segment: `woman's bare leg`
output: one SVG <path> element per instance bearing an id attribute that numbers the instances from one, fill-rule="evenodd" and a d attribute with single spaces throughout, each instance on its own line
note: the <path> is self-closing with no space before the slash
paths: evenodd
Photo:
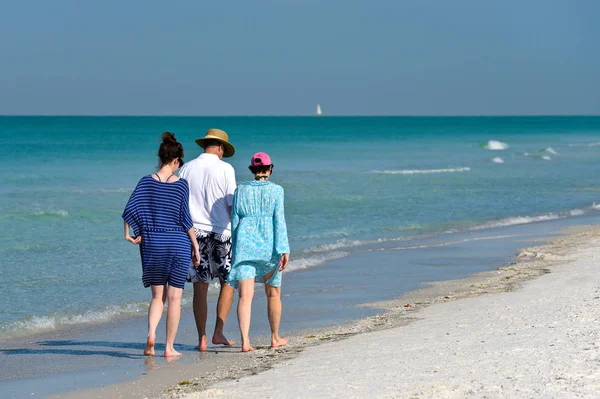
<path id="1" fill-rule="evenodd" d="M 237 310 L 238 320 L 241 335 L 242 351 L 247 352 L 255 350 L 250 344 L 249 333 L 252 301 L 254 293 L 254 279 L 252 278 L 238 281 L 239 298 Z"/>
<path id="2" fill-rule="evenodd" d="M 267 283 L 268 279 L 273 275 L 274 271 L 264 276 L 265 286 L 265 291 L 268 303 L 268 315 L 271 331 L 271 347 L 274 348 L 286 345 L 288 343 L 288 339 L 279 336 L 279 328 L 282 311 L 281 294 L 281 288 L 272 286 Z"/>

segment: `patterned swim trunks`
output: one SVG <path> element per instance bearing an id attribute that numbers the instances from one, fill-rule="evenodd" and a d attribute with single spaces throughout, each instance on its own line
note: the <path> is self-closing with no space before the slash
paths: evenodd
<path id="1" fill-rule="evenodd" d="M 201 282 L 208 283 L 217 278 L 226 281 L 229 275 L 231 268 L 232 253 L 231 251 L 232 243 L 231 236 L 194 228 L 199 246 L 199 250 L 201 259 L 199 267 L 195 268 L 193 264 L 190 265 L 188 272 L 188 282 Z"/>

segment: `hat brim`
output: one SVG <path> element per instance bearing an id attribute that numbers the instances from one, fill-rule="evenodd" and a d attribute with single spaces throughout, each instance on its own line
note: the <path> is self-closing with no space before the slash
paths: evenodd
<path id="1" fill-rule="evenodd" d="M 225 150 L 223 156 L 225 158 L 232 157 L 235 153 L 235 149 L 233 145 L 226 141 L 225 141 L 219 137 L 213 136 L 205 136 L 205 137 L 195 140 L 196 144 L 203 148 L 205 148 L 204 143 L 206 140 L 214 140 L 218 141 L 224 145 Z"/>

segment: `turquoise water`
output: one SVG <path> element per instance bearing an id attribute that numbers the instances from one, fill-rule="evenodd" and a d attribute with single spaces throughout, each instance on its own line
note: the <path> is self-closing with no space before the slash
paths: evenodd
<path id="1" fill-rule="evenodd" d="M 6 336 L 92 321 L 107 321 L 128 313 L 145 312 L 148 293 L 140 284 L 141 273 L 138 250 L 122 239 L 121 210 L 140 176 L 154 172 L 160 135 L 165 130 L 173 131 L 185 147 L 188 160 L 201 153 L 193 141 L 211 126 L 226 130 L 238 151 L 230 161 L 236 170 L 238 182 L 251 178 L 246 166 L 252 152 L 267 151 L 276 165 L 272 180 L 285 187 L 287 216 L 293 260 L 289 271 L 326 266 L 328 261 L 340 258 L 359 245 L 413 237 L 541 221 L 597 212 L 594 202 L 600 202 L 598 155 L 600 151 L 600 117 L 411 118 L 397 117 L 254 118 L 238 117 L 208 118 L 165 117 L 0 117 L 1 157 L 0 171 L 4 182 L 0 187 L 0 302 L 0 333 Z"/>

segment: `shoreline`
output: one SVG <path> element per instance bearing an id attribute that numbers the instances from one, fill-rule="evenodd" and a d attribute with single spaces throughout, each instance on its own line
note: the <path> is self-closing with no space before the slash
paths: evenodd
<path id="1" fill-rule="evenodd" d="M 367 303 L 360 306 L 381 310 L 375 315 L 337 326 L 313 329 L 290 336 L 290 345 L 273 350 L 264 346 L 268 343 L 256 340 L 256 351 L 250 354 L 241 354 L 238 348 L 211 348 L 210 352 L 223 355 L 203 365 L 170 365 L 166 367 L 159 367 L 160 373 L 149 372 L 134 380 L 107 386 L 50 396 L 54 398 L 118 398 L 137 397 L 160 398 L 183 398 L 207 390 L 213 385 L 258 374 L 271 369 L 282 363 L 295 358 L 307 349 L 326 343 L 340 341 L 361 334 L 389 330 L 407 325 L 420 319 L 420 311 L 442 303 L 449 303 L 461 299 L 478 297 L 489 294 L 514 291 L 522 287 L 523 283 L 550 272 L 549 268 L 569 261 L 569 255 L 596 237 L 600 236 L 600 227 L 587 225 L 570 227 L 556 232 L 560 236 L 539 239 L 546 242 L 538 246 L 523 248 L 510 263 L 491 271 L 478 273 L 464 279 L 438 281 L 389 301 Z"/>

